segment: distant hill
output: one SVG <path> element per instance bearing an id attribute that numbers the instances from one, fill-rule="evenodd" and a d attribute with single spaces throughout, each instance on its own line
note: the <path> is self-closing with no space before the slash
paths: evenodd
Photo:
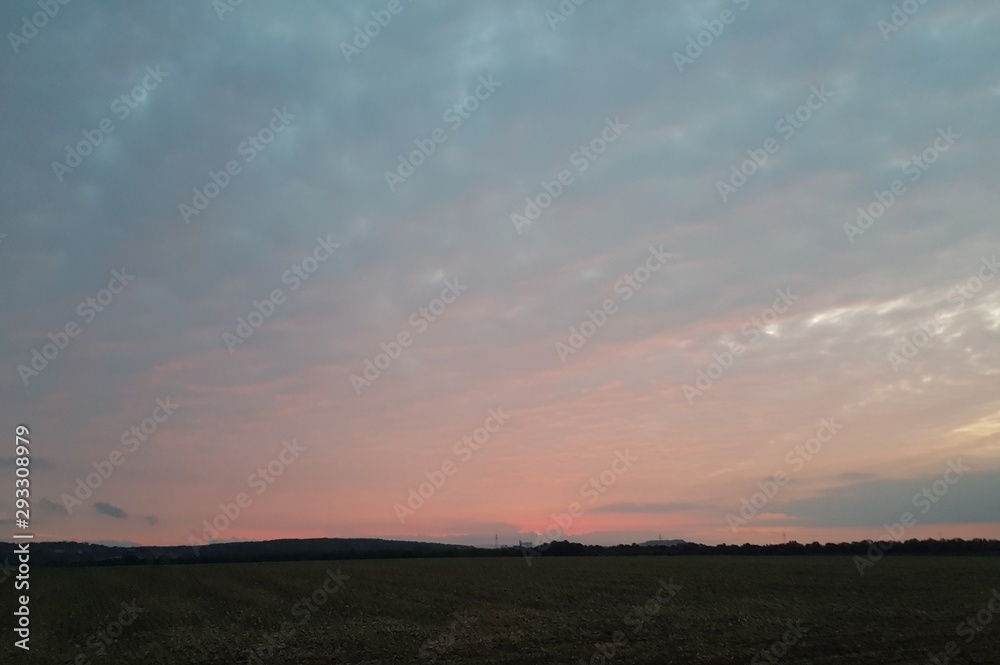
<path id="1" fill-rule="evenodd" d="M 352 539 L 330 538 L 312 539 L 288 539 L 266 541 L 213 543 L 195 548 L 189 545 L 175 546 L 142 546 L 108 545 L 72 542 L 32 542 L 30 548 L 32 565 L 49 566 L 144 564 L 241 562 L 369 558 L 427 557 L 466 555 L 477 548 L 468 546 L 365 538 Z M 10 543 L 0 543 L 0 564 L 6 564 L 5 560 L 11 557 L 15 546 Z"/>
<path id="2" fill-rule="evenodd" d="M 155 547 L 64 542 L 32 542 L 30 548 L 31 566 L 85 566 L 299 561 L 310 560 L 460 557 L 609 556 L 696 556 L 709 555 L 764 556 L 831 555 L 865 557 L 875 561 L 883 555 L 1000 555 L 1000 541 L 980 539 L 918 540 L 912 539 L 904 542 L 870 541 L 801 544 L 797 542 L 764 545 L 742 544 L 705 545 L 678 540 L 659 540 L 610 546 L 588 545 L 566 541 L 555 541 L 531 547 L 480 548 L 471 546 L 365 538 L 320 538 L 214 543 L 196 548 L 188 545 Z M 17 564 L 13 543 L 0 543 L 0 581 L 5 580 Z"/>
<path id="3" fill-rule="evenodd" d="M 687 544 L 687 541 L 674 539 L 676 540 L 652 540 L 639 543 L 640 546 L 645 547 L 670 547 L 679 546 Z"/>

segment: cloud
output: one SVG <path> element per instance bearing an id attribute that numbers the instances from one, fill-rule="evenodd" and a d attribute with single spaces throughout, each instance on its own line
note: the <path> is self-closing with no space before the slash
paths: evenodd
<path id="1" fill-rule="evenodd" d="M 601 513 L 669 513 L 710 509 L 713 507 L 698 503 L 670 502 L 663 503 L 615 503 L 594 508 L 592 512 Z"/>
<path id="2" fill-rule="evenodd" d="M 846 472 L 836 475 L 834 479 L 841 481 L 855 482 L 872 480 L 876 478 L 876 474 L 861 472 Z"/>
<path id="3" fill-rule="evenodd" d="M 38 500 L 37 504 L 41 512 L 47 515 L 57 517 L 66 517 L 68 514 L 65 507 L 61 504 L 43 497 Z"/>
<path id="4" fill-rule="evenodd" d="M 94 505 L 94 510 L 100 514 L 119 519 L 124 519 L 129 515 L 123 510 L 106 502 L 96 502 Z"/>
<path id="5" fill-rule="evenodd" d="M 816 496 L 789 502 L 775 501 L 767 510 L 782 513 L 792 519 L 796 525 L 811 527 L 880 527 L 885 524 L 898 522 L 905 511 L 911 513 L 919 525 L 993 523 L 1000 521 L 995 508 L 1000 502 L 1000 468 L 971 471 L 948 487 L 946 492 L 934 493 L 935 483 L 939 489 L 945 487 L 939 474 L 913 478 L 879 479 L 875 481 L 864 481 L 826 490 Z M 768 520 L 760 520 L 759 524 L 766 525 Z M 929 490 L 930 496 L 922 495 Z"/>

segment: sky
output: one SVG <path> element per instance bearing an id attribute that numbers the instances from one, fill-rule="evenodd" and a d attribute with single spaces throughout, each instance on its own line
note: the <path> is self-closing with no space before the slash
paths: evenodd
<path id="1" fill-rule="evenodd" d="M 712 544 L 943 537 L 1000 537 L 1000 230 L 1000 75 L 1000 8 L 993 0 L 797 2 L 400 1 L 343 2 L 15 2 L 2 5 L 0 175 L 0 421 L 8 444 L 0 455 L 0 527 L 14 533 L 15 427 L 29 429 L 31 529 L 38 539 L 158 545 L 306 537 L 378 537 L 489 545 L 564 540 L 606 544 L 676 538 Z"/>

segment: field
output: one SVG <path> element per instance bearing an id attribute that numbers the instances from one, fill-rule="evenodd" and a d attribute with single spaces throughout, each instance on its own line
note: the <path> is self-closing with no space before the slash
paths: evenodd
<path id="1" fill-rule="evenodd" d="M 31 580 L 31 654 L 12 647 L 11 616 L 14 607 L 11 580 L 4 582 L 2 663 L 170 663 L 442 663 L 631 663 L 724 664 L 773 662 L 819 664 L 930 663 L 929 653 L 943 654 L 951 641 L 959 651 L 948 663 L 1000 664 L 1000 622 L 988 608 L 995 589 L 1000 589 L 1000 559 L 981 557 L 886 557 L 861 577 L 849 557 L 630 557 L 548 558 L 526 562 L 522 559 L 424 559 L 59 569 L 33 569 Z M 134 601 L 134 612 L 121 608 Z"/>

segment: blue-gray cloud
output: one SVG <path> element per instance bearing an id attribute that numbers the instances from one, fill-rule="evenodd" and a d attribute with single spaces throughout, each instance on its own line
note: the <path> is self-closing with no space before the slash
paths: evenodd
<path id="1" fill-rule="evenodd" d="M 926 476 L 918 478 L 884 479 L 854 483 L 823 492 L 816 496 L 791 502 L 776 501 L 767 508 L 767 512 L 779 512 L 793 517 L 795 525 L 806 526 L 871 528 L 899 522 L 905 513 L 910 513 L 916 523 L 922 525 L 992 523 L 1000 520 L 996 508 L 1000 503 L 1000 470 L 993 469 L 981 471 L 970 471 L 961 478 L 951 474 L 954 484 L 942 483 L 942 476 Z M 771 524 L 789 526 L 789 521 L 771 522 Z M 760 525 L 770 524 L 765 518 L 761 518 Z"/>
<path id="2" fill-rule="evenodd" d="M 94 509 L 97 513 L 118 519 L 124 519 L 129 515 L 122 509 L 106 502 L 96 502 L 94 505 Z"/>
<path id="3" fill-rule="evenodd" d="M 713 508 L 712 506 L 696 503 L 673 502 L 655 503 L 630 503 L 624 502 L 595 507 L 592 512 L 601 513 L 670 513 L 688 511 L 704 510 Z"/>

